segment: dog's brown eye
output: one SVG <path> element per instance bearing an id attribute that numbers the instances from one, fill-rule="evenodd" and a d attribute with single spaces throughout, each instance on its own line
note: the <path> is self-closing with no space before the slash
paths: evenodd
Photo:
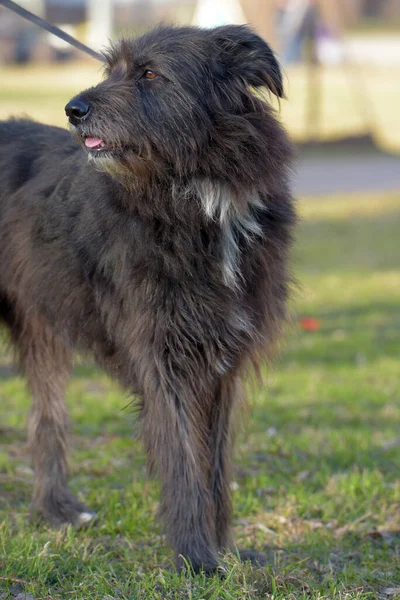
<path id="1" fill-rule="evenodd" d="M 144 74 L 144 77 L 147 79 L 154 79 L 158 76 L 154 72 L 150 70 L 146 70 Z"/>

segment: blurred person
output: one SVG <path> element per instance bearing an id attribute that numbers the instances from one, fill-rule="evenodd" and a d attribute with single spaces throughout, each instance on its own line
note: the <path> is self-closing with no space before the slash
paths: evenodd
<path id="1" fill-rule="evenodd" d="M 288 64 L 296 63 L 301 61 L 303 48 L 305 40 L 313 36 L 317 30 L 318 14 L 318 9 L 316 0 L 274 0 L 277 11 L 277 28 L 280 45 L 280 57 L 283 63 Z"/>

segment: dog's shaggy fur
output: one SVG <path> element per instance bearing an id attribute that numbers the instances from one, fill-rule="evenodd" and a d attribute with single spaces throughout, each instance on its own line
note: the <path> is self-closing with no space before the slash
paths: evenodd
<path id="1" fill-rule="evenodd" d="M 74 137 L 62 130 L 25 120 L 11 120 L 0 125 L 0 314 L 10 331 L 34 399 L 28 427 L 35 472 L 33 507 L 53 524 L 84 521 L 91 514 L 67 488 L 67 457 L 68 420 L 64 399 L 73 349 L 92 352 L 97 362 L 139 399 L 141 428 L 150 468 L 161 480 L 161 513 L 176 559 L 187 557 L 195 570 L 217 568 L 219 551 L 231 547 L 230 456 L 232 412 L 240 397 L 240 381 L 248 364 L 259 364 L 274 345 L 284 316 L 289 279 L 287 262 L 295 216 L 288 184 L 292 148 L 272 109 L 255 89 L 264 86 L 280 97 L 283 93 L 280 68 L 269 46 L 246 26 L 228 26 L 209 30 L 161 27 L 136 40 L 121 40 L 108 52 L 105 81 L 79 94 L 66 107 Z"/>

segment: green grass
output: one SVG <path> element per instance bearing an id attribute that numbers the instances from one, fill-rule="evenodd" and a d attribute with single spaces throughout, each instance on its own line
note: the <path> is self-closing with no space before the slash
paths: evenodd
<path id="1" fill-rule="evenodd" d="M 293 321 L 276 365 L 268 371 L 266 386 L 253 394 L 252 410 L 238 445 L 234 480 L 235 534 L 238 547 L 262 549 L 268 555 L 268 567 L 258 568 L 240 564 L 233 555 L 226 559 L 230 570 L 225 580 L 176 574 L 172 567 L 171 556 L 155 517 L 158 500 L 158 485 L 147 478 L 142 447 L 131 437 L 133 417 L 126 405 L 127 397 L 101 373 L 89 367 L 78 367 L 67 395 L 74 427 L 70 485 L 100 515 L 98 524 L 85 532 L 69 528 L 59 531 L 28 524 L 28 511 L 32 477 L 24 430 L 29 401 L 23 382 L 5 369 L 0 381 L 1 420 L 0 469 L 0 594 L 11 587 L 14 594 L 23 589 L 39 599 L 186 599 L 199 600 L 266 599 L 273 600 L 389 599 L 400 593 L 400 455 L 399 451 L 400 389 L 399 365 L 400 345 L 400 195 L 366 195 L 302 200 L 299 204 L 302 217 L 295 254 L 295 273 L 299 282 L 293 307 Z M 320 319 L 320 329 L 314 332 L 303 331 L 298 322 L 303 315 Z"/>
<path id="2" fill-rule="evenodd" d="M 396 150 L 400 150 L 400 118 L 398 108 L 400 103 L 399 68 L 356 67 L 338 68 L 321 68 L 318 77 L 321 83 L 321 112 L 319 124 L 319 134 L 322 139 L 328 139 L 365 133 L 367 129 L 372 127 L 377 139 L 382 145 Z M 0 67 L 0 119 L 6 118 L 10 115 L 21 116 L 30 116 L 40 121 L 61 126 L 67 125 L 63 107 L 71 97 L 84 89 L 97 83 L 101 77 L 101 66 L 94 62 L 59 65 L 39 65 L 24 67 Z M 308 96 L 307 69 L 303 66 L 289 68 L 285 74 L 285 84 L 287 99 L 281 102 L 281 115 L 291 134 L 296 140 L 303 140 L 307 135 L 306 109 Z"/>

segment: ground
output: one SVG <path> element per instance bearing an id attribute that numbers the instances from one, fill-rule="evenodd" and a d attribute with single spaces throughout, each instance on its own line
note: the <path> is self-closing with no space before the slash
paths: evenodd
<path id="1" fill-rule="evenodd" d="M 172 557 L 155 518 L 159 487 L 146 476 L 142 446 L 131 437 L 134 418 L 127 396 L 91 365 L 77 365 L 67 398 L 74 425 L 71 464 L 71 486 L 99 514 L 98 524 L 85 532 L 67 528 L 59 531 L 27 522 L 32 478 L 24 428 L 29 402 L 23 382 L 10 372 L 5 352 L 0 380 L 0 493 L 0 596 L 32 599 L 125 600 L 167 599 L 216 600 L 329 600 L 391 600 L 400 594 L 400 439 L 399 435 L 400 402 L 399 360 L 400 348 L 400 252 L 398 240 L 400 223 L 400 194 L 372 195 L 315 198 L 299 200 L 301 219 L 295 253 L 294 273 L 298 280 L 292 305 L 292 318 L 276 365 L 266 370 L 266 384 L 253 392 L 249 415 L 239 439 L 234 480 L 235 535 L 239 548 L 254 547 L 267 553 L 267 566 L 262 569 L 240 564 L 234 555 L 227 558 L 229 570 L 225 579 L 176 574 L 172 566 Z"/>

